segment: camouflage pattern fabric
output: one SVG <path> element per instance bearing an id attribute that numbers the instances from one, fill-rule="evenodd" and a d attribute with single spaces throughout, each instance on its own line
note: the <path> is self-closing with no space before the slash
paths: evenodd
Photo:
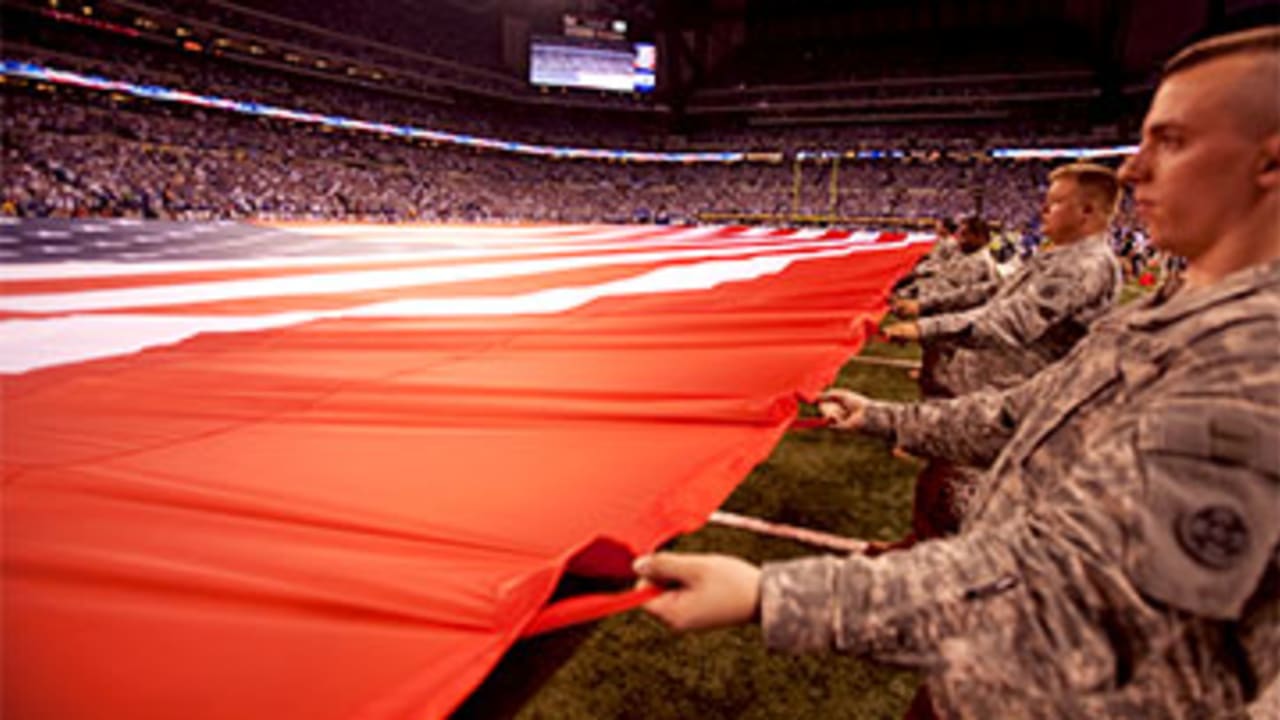
<path id="1" fill-rule="evenodd" d="M 1007 388 L 1015 386 L 1066 355 L 1088 331 L 1090 324 L 1113 307 L 1122 287 L 1122 270 L 1104 235 L 1100 234 L 1036 255 L 1002 285 L 986 304 L 964 311 L 919 319 L 921 342 L 947 341 L 960 347 L 935 373 L 937 383 L 955 397 L 986 388 Z"/>
<path id="2" fill-rule="evenodd" d="M 794 651 L 836 649 L 924 670 L 939 717 L 1008 718 L 1230 718 L 1247 716 L 1247 705 L 1275 680 L 1280 662 L 1280 385 L 1280 260 L 1234 274 L 1207 288 L 1166 289 L 1107 315 L 1064 360 L 1016 388 L 911 405 L 876 403 L 867 409 L 865 429 L 917 453 L 991 467 L 977 489 L 960 535 L 877 557 L 821 557 L 765 565 L 761 587 L 763 630 L 769 646 Z"/>

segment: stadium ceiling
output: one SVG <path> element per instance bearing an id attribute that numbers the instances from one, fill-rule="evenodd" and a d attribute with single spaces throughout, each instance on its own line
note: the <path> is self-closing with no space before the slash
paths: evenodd
<path id="1" fill-rule="evenodd" d="M 1151 88 L 1154 68 L 1178 46 L 1207 33 L 1280 20 L 1280 0 L 903 0 L 387 0 L 358 27 L 346 27 L 356 0 L 287 3 L 277 0 L 187 0 L 176 7 L 148 0 L 95 0 L 92 16 L 51 10 L 59 0 L 12 0 L 6 13 L 51 14 L 95 27 L 116 24 L 155 43 L 181 39 L 183 51 L 219 53 L 240 64 L 328 79 L 443 106 L 474 107 L 479 111 L 602 112 L 619 121 L 646 124 L 677 136 L 713 124 L 749 126 L 950 120 L 968 104 L 963 91 L 936 98 L 936 89 L 980 85 L 987 104 L 960 118 L 1019 117 L 1027 107 L 1067 106 L 1099 123 L 1122 117 Z M 656 46 L 655 93 L 549 92 L 528 82 L 531 37 L 561 34 L 566 13 L 624 20 L 628 39 Z M 454 42 L 418 42 L 434 32 Z M 415 22 L 408 36 L 401 30 L 411 17 Z"/>
<path id="2" fill-rule="evenodd" d="M 828 65 L 822 49 L 858 46 L 875 48 L 889 54 L 911 54 L 924 65 L 942 69 L 996 48 L 1017 61 L 1017 68 L 1032 64 L 1091 71 L 1103 92 L 1117 94 L 1126 86 L 1150 85 L 1156 67 L 1178 47 L 1191 40 L 1217 32 L 1280 21 L 1280 3 L 1275 0 L 1053 0 L 1031 3 L 1015 0 L 656 0 L 656 29 L 665 58 L 666 89 L 677 109 L 699 90 L 752 86 L 751 73 L 741 73 L 733 82 L 724 82 L 725 70 L 749 58 L 812 58 L 814 75 L 841 73 L 842 67 Z"/>
<path id="3" fill-rule="evenodd" d="M 1051 29 L 1079 58 L 1129 74 L 1144 73 L 1187 41 L 1214 32 L 1280 21 L 1280 3 L 1275 0 L 1132 0 L 1047 0 L 1031 3 L 1020 0 L 853 0 L 656 0 L 660 24 L 669 29 L 692 31 L 719 23 L 741 22 L 745 27 L 744 44 L 775 44 L 782 40 L 817 43 L 862 40 L 908 42 L 915 51 L 930 52 L 965 48 L 966 40 L 1013 43 L 1031 31 Z"/>

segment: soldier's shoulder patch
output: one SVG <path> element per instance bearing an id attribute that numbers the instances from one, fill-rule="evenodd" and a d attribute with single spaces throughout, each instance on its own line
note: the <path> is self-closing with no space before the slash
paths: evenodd
<path id="1" fill-rule="evenodd" d="M 1258 584 L 1280 535 L 1274 514 L 1280 503 L 1280 483 L 1276 483 L 1275 453 L 1266 431 L 1270 418 L 1266 409 L 1226 398 L 1186 398 L 1152 407 L 1139 419 L 1136 451 L 1140 469 L 1125 542 L 1125 565 L 1131 580 L 1144 594 L 1184 610 L 1220 619 L 1236 618 Z"/>
<path id="2" fill-rule="evenodd" d="M 1196 510 L 1182 513 L 1175 521 L 1175 535 L 1181 548 L 1200 565 L 1216 570 L 1227 569 L 1243 558 L 1249 549 L 1250 535 L 1245 519 L 1232 506 L 1220 505 L 1206 505 Z"/>

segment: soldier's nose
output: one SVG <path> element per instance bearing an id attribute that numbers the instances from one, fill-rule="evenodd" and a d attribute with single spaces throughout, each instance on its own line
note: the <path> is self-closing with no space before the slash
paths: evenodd
<path id="1" fill-rule="evenodd" d="M 1117 172 L 1118 179 L 1123 183 L 1128 184 L 1132 184 L 1138 181 L 1145 171 L 1145 166 L 1141 149 L 1136 153 L 1128 157 L 1121 165 Z"/>

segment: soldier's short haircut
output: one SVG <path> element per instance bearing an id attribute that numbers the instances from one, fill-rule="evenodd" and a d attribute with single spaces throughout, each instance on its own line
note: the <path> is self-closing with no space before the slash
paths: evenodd
<path id="1" fill-rule="evenodd" d="M 1265 135 L 1280 131 L 1280 25 L 1271 25 L 1217 36 L 1192 44 L 1175 55 L 1163 66 L 1163 77 L 1168 78 L 1216 59 L 1228 57 L 1249 57 L 1257 59 L 1239 81 L 1233 99 L 1226 102 L 1242 112 L 1250 128 Z"/>
<path id="2" fill-rule="evenodd" d="M 1049 177 L 1051 182 L 1065 178 L 1073 180 L 1084 194 L 1093 199 L 1109 218 L 1113 217 L 1119 205 L 1121 186 L 1115 171 L 1108 167 L 1093 163 L 1077 162 L 1061 166 L 1053 170 Z"/>
<path id="3" fill-rule="evenodd" d="M 1166 62 L 1163 68 L 1163 73 L 1165 77 L 1175 74 L 1217 58 L 1239 54 L 1280 55 L 1280 25 L 1272 25 L 1220 35 L 1193 44 L 1183 49 Z"/>

